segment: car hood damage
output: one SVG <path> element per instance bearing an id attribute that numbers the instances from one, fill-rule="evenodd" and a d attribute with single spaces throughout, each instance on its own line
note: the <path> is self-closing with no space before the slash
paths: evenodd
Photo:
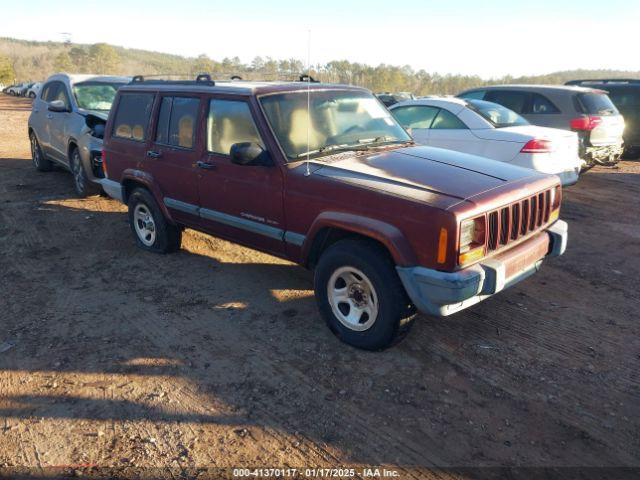
<path id="1" fill-rule="evenodd" d="M 377 153 L 339 155 L 327 162 L 313 161 L 317 168 L 313 174 L 358 186 L 412 199 L 442 208 L 448 208 L 488 191 L 502 186 L 508 183 L 529 178 L 536 179 L 545 176 L 532 170 L 522 168 L 476 156 L 432 147 L 414 146 Z"/>

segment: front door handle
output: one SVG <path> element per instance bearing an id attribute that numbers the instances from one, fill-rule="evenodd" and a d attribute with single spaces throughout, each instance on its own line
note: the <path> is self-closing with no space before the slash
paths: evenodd
<path id="1" fill-rule="evenodd" d="M 146 152 L 147 157 L 157 159 L 161 157 L 162 155 L 162 153 L 156 151 L 150 150 Z"/>
<path id="2" fill-rule="evenodd" d="M 201 161 L 197 161 L 196 165 L 200 168 L 210 170 L 212 170 L 216 169 L 216 165 L 212 163 Z"/>
<path id="3" fill-rule="evenodd" d="M 51 114 L 47 114 L 46 117 L 48 119 L 52 119 L 53 117 L 53 115 Z"/>

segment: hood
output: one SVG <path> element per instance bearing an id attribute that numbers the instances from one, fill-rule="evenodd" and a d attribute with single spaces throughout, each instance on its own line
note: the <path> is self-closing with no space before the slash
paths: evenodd
<path id="1" fill-rule="evenodd" d="M 92 115 L 101 119 L 105 121 L 105 123 L 107 119 L 109 114 L 109 111 L 96 110 L 78 109 L 79 113 L 85 116 Z"/>
<path id="2" fill-rule="evenodd" d="M 530 178 L 539 178 L 545 176 L 533 170 L 522 168 L 477 156 L 432 147 L 414 146 L 378 153 L 339 155 L 327 162 L 314 162 L 318 167 L 313 174 L 371 189 L 409 198 L 441 208 L 449 208 L 470 198 L 504 185 L 509 182 Z"/>
<path id="3" fill-rule="evenodd" d="M 476 137 L 489 140 L 511 141 L 512 142 L 525 143 L 533 138 L 564 142 L 568 139 L 575 139 L 577 142 L 577 134 L 573 131 L 538 126 L 534 125 L 521 125 L 508 127 L 472 130 L 472 132 Z"/>

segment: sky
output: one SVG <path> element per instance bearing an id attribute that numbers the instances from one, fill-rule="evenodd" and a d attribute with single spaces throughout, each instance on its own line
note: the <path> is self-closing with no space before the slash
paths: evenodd
<path id="1" fill-rule="evenodd" d="M 105 42 L 120 46 L 192 56 L 205 54 L 216 60 L 237 56 L 247 64 L 256 56 L 284 59 L 294 58 L 319 64 L 332 60 L 346 60 L 368 64 L 407 65 L 430 72 L 479 75 L 485 78 L 549 73 L 573 68 L 640 70 L 637 54 L 640 0 L 529 0 L 416 0 L 392 1 L 304 0 L 295 1 L 257 0 L 224 1 L 208 0 L 30 0 L 27 7 L 23 2 L 0 0 L 0 36 L 34 40 L 62 41 L 68 32 L 73 42 L 84 43 Z"/>

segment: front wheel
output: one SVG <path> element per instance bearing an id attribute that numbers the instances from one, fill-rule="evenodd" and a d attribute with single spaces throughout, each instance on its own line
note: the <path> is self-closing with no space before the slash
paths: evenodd
<path id="1" fill-rule="evenodd" d="M 131 194 L 128 201 L 128 208 L 129 222 L 137 244 L 140 248 L 157 253 L 168 253 L 176 251 L 180 248 L 181 242 L 181 231 L 179 227 L 168 222 L 150 192 L 143 188 L 137 188 Z"/>
<path id="2" fill-rule="evenodd" d="M 333 245 L 321 256 L 315 271 L 314 282 L 315 295 L 322 315 L 333 333 L 346 343 L 359 348 L 370 350 L 380 350 L 392 344 L 400 334 L 408 330 L 414 311 L 398 276 L 393 263 L 384 249 L 372 242 L 358 239 L 346 239 Z"/>
<path id="3" fill-rule="evenodd" d="M 70 164 L 71 170 L 74 180 L 74 185 L 77 195 L 82 198 L 92 195 L 98 194 L 99 189 L 97 185 L 90 181 L 83 166 L 79 150 L 78 148 L 73 148 L 71 153 Z"/>

